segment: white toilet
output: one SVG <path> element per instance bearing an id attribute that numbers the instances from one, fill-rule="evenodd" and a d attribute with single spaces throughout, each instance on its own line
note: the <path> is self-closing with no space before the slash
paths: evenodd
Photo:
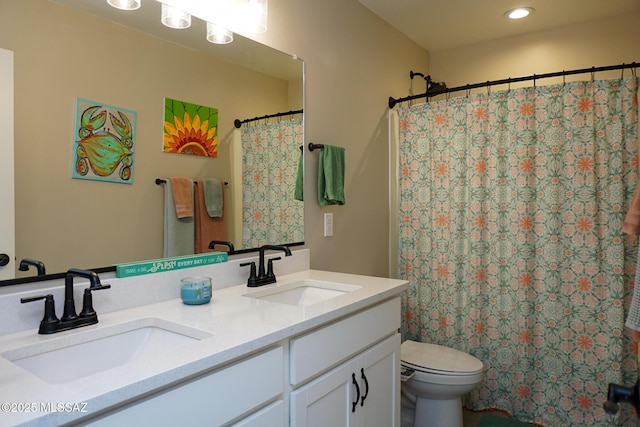
<path id="1" fill-rule="evenodd" d="M 413 413 L 413 427 L 463 427 L 461 397 L 472 390 L 482 382 L 484 364 L 478 359 L 461 351 L 438 345 L 407 340 L 401 344 L 401 363 L 403 371 L 414 372 L 411 377 L 403 381 L 401 386 L 402 398 L 403 426 L 411 425 L 410 418 Z"/>

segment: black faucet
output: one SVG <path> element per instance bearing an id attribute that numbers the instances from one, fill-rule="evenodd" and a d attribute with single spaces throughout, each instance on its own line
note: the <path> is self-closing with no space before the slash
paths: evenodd
<path id="1" fill-rule="evenodd" d="M 25 303 L 45 299 L 45 313 L 40 325 L 39 334 L 50 334 L 98 323 L 98 319 L 97 314 L 93 308 L 91 291 L 111 288 L 108 284 L 101 284 L 99 277 L 95 272 L 88 270 L 82 270 L 73 268 L 67 271 L 65 278 L 65 300 L 62 318 L 58 319 L 55 313 L 55 307 L 53 295 L 49 294 L 24 298 L 21 299 L 21 303 Z M 76 312 L 73 291 L 73 277 L 83 277 L 89 280 L 90 286 L 84 290 L 83 303 L 83 307 L 79 315 Z"/>
<path id="2" fill-rule="evenodd" d="M 19 265 L 19 271 L 28 271 L 29 267 L 30 266 L 34 266 L 37 270 L 37 275 L 39 276 L 46 275 L 46 271 L 44 263 L 40 261 L 32 259 L 26 258 L 22 259 Z"/>
<path id="3" fill-rule="evenodd" d="M 208 247 L 210 249 L 215 249 L 215 246 L 218 245 L 226 246 L 228 247 L 228 251 L 226 252 L 231 252 L 235 251 L 233 243 L 227 241 L 217 240 L 211 240 Z"/>
<path id="4" fill-rule="evenodd" d="M 287 257 L 293 255 L 288 247 L 279 245 L 264 245 L 259 248 L 259 263 L 256 275 L 256 269 L 255 262 L 244 263 L 240 264 L 241 267 L 250 266 L 251 270 L 250 276 L 247 282 L 247 287 L 256 287 L 274 283 L 276 283 L 276 277 L 273 271 L 273 262 L 281 259 L 281 257 L 272 258 L 268 260 L 268 265 L 265 273 L 264 256 L 266 250 L 276 250 L 283 251 Z"/>
<path id="5" fill-rule="evenodd" d="M 618 412 L 620 402 L 628 403 L 634 406 L 637 414 L 640 414 L 640 379 L 638 379 L 633 387 L 627 387 L 612 383 L 609 383 L 607 401 L 604 402 L 603 407 L 605 411 L 610 414 L 614 414 Z"/>

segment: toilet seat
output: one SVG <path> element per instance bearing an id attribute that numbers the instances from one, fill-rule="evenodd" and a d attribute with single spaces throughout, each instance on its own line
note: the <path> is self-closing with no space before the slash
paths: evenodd
<path id="1" fill-rule="evenodd" d="M 434 375 L 459 376 L 472 376 L 482 372 L 484 368 L 483 364 L 480 360 L 469 354 L 458 350 L 435 344 L 423 343 L 407 340 L 401 344 L 401 361 L 402 365 L 413 370 Z"/>

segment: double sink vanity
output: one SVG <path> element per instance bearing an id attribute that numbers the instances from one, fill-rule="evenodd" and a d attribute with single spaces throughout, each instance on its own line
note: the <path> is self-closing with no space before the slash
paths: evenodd
<path id="1" fill-rule="evenodd" d="M 399 295 L 408 285 L 406 281 L 356 275 L 309 270 L 309 251 L 303 248 L 277 263 L 277 283 L 255 288 L 246 287 L 247 270 L 238 265 L 253 259 L 245 258 L 207 266 L 127 278 L 102 278 L 111 288 L 94 295 L 94 306 L 100 319 L 97 324 L 48 335 L 37 334 L 43 308 L 40 304 L 20 304 L 20 298 L 36 295 L 35 289 L 0 296 L 0 323 L 16 315 L 12 327 L 0 327 L 0 425 L 49 426 L 53 425 L 256 426 L 400 426 L 400 302 Z M 193 276 L 212 276 L 214 285 L 212 302 L 201 305 L 185 305 L 180 298 L 180 277 Z M 61 295 L 65 288 L 59 285 L 45 291 Z M 86 283 L 79 282 L 74 292 L 79 296 Z"/>

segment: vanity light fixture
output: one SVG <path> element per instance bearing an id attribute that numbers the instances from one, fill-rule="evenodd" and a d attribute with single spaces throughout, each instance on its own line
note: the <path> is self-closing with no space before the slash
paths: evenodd
<path id="1" fill-rule="evenodd" d="M 206 37 L 209 42 L 216 44 L 227 44 L 233 42 L 233 33 L 227 29 L 219 25 L 207 21 L 206 29 L 207 27 L 207 33 Z"/>
<path id="2" fill-rule="evenodd" d="M 526 17 L 533 13 L 535 10 L 531 7 L 520 7 L 522 8 L 518 8 L 507 11 L 504 15 L 510 19 L 514 20 L 518 20 Z"/>
<path id="3" fill-rule="evenodd" d="M 233 42 L 233 32 L 243 33 L 263 33 L 267 31 L 268 15 L 268 0 L 158 0 L 161 5 L 161 21 L 166 27 L 177 29 L 185 29 L 191 27 L 191 16 L 194 15 L 207 22 L 207 41 L 218 44 L 225 44 Z M 134 10 L 140 8 L 141 0 L 107 0 L 108 4 L 121 10 Z"/>
<path id="4" fill-rule="evenodd" d="M 141 0 L 107 0 L 107 3 L 113 7 L 118 9 L 125 10 L 135 10 L 141 7 Z"/>
<path id="5" fill-rule="evenodd" d="M 162 3 L 161 22 L 166 26 L 170 28 L 179 29 L 185 29 L 190 27 L 191 23 L 191 15 L 174 7 L 170 6 L 166 4 Z"/>

